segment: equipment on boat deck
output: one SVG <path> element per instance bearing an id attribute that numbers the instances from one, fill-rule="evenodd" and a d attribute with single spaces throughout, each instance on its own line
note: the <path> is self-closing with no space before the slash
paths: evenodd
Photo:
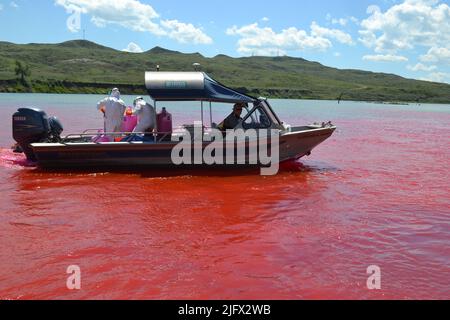
<path id="1" fill-rule="evenodd" d="M 138 118 L 135 114 L 134 116 L 131 108 L 128 108 L 124 117 L 124 120 L 122 126 L 122 132 L 133 132 L 137 125 L 138 121 Z"/>
<path id="2" fill-rule="evenodd" d="M 165 137 L 165 139 L 170 141 L 171 139 L 171 135 L 173 131 L 173 121 L 172 116 L 167 110 L 164 106 L 161 112 L 157 114 L 157 126 L 158 132 L 164 133 Z"/>

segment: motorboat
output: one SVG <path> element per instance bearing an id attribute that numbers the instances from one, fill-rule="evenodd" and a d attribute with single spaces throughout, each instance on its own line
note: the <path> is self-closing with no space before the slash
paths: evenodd
<path id="1" fill-rule="evenodd" d="M 48 117 L 44 111 L 36 108 L 21 108 L 13 116 L 13 137 L 28 159 L 35 162 L 42 169 L 103 168 L 172 167 L 199 167 L 204 168 L 222 166 L 230 167 L 237 166 L 268 166 L 261 161 L 250 161 L 253 153 L 260 149 L 260 140 L 268 141 L 269 149 L 273 147 L 274 140 L 277 144 L 277 148 L 267 153 L 273 156 L 277 152 L 276 162 L 280 163 L 291 160 L 296 160 L 308 155 L 319 145 L 330 137 L 337 128 L 330 123 L 324 123 L 302 126 L 289 126 L 281 121 L 267 99 L 254 97 L 234 90 L 216 81 L 203 72 L 145 72 L 145 86 L 156 110 L 164 103 L 173 102 L 198 101 L 201 113 L 200 120 L 196 125 L 184 126 L 174 130 L 164 132 L 157 127 L 152 132 L 138 133 L 123 132 L 109 133 L 98 130 L 89 130 L 79 133 L 62 136 L 63 127 L 56 117 Z M 245 150 L 245 155 L 235 162 L 226 161 L 226 157 L 230 153 L 213 151 L 209 154 L 224 161 L 207 162 L 194 160 L 195 155 L 210 149 L 212 144 L 220 145 L 217 140 L 217 126 L 212 120 L 212 103 L 227 104 L 240 104 L 245 106 L 245 112 L 234 131 L 244 133 L 245 137 L 242 141 L 223 139 L 224 150 Z M 174 150 L 180 147 L 180 141 L 184 141 L 184 147 L 189 146 L 180 153 L 183 158 L 190 156 L 192 160 L 181 163 L 174 161 Z M 101 135 L 113 135 L 114 140 L 106 142 L 97 138 Z M 210 119 L 205 119 L 203 110 L 209 106 Z M 150 139 L 128 139 L 138 135 L 152 138 Z M 249 131 L 256 132 L 256 135 L 247 135 Z M 233 152 L 232 161 L 239 155 Z M 224 137 L 228 136 L 228 131 L 222 133 Z"/>

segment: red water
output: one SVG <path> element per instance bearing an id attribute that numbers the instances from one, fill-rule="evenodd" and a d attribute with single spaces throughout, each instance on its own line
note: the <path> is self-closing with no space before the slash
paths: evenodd
<path id="1" fill-rule="evenodd" d="M 329 116 L 326 120 L 334 117 L 339 129 L 333 137 L 318 148 L 311 156 L 271 177 L 261 177 L 252 172 L 175 173 L 162 178 L 159 172 L 129 173 L 45 173 L 24 165 L 24 159 L 8 151 L 9 131 L 1 131 L 3 147 L 0 157 L 0 299 L 335 299 L 450 299 L 450 113 L 442 112 L 375 109 L 367 117 Z M 66 287 L 68 265 L 79 265 L 82 273 L 82 290 L 70 292 Z M 366 268 L 377 264 L 381 269 L 382 290 L 368 291 Z M 60 111 L 64 117 L 74 116 L 69 110 Z"/>

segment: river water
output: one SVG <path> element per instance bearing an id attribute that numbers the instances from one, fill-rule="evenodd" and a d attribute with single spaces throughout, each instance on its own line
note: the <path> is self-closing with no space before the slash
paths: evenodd
<path id="1" fill-rule="evenodd" d="M 294 126 L 331 120 L 339 128 L 333 137 L 318 147 L 311 156 L 271 177 L 263 177 L 251 172 L 201 172 L 166 174 L 155 172 L 84 172 L 46 173 L 25 165 L 22 156 L 11 153 L 11 115 L 19 106 L 39 107 L 60 118 L 65 127 L 65 133 L 76 133 L 88 128 L 102 128 L 102 119 L 94 107 L 100 96 L 79 95 L 0 94 L 0 299 L 450 299 L 450 105 L 390 105 L 355 102 L 273 100 L 272 105 L 281 118 Z M 178 125 L 200 119 L 200 107 L 194 103 L 165 104 Z M 66 286 L 66 268 L 75 264 L 81 268 L 81 290 L 69 291 Z M 367 290 L 367 268 L 373 264 L 381 268 L 381 290 Z M 214 121 L 218 122 L 231 111 L 229 106 L 213 105 Z M 133 97 L 123 97 L 130 104 Z"/>

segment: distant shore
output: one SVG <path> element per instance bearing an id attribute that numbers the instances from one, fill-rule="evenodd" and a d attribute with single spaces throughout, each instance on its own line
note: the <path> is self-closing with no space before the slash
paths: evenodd
<path id="1" fill-rule="evenodd" d="M 147 95 L 144 85 L 123 83 L 99 83 L 81 82 L 62 80 L 63 81 L 56 80 L 52 81 L 34 80 L 30 81 L 25 85 L 18 80 L 12 79 L 10 80 L 0 80 L 0 93 L 31 93 L 64 94 L 107 94 L 111 88 L 116 87 L 120 88 L 122 94 L 131 95 Z M 339 100 L 337 97 L 324 95 L 317 95 L 312 92 L 306 92 L 305 90 L 285 89 L 251 89 L 243 87 L 236 88 L 232 88 L 236 90 L 256 97 L 263 96 L 272 99 L 294 99 L 317 100 Z M 393 100 L 391 96 L 383 100 L 381 96 L 369 97 L 361 95 L 345 97 L 342 101 L 363 101 L 375 103 L 401 105 L 428 103 L 450 104 L 450 101 L 443 101 L 439 99 L 428 98 L 420 101 L 402 100 Z"/>
<path id="2" fill-rule="evenodd" d="M 63 81 L 51 81 L 33 80 L 24 85 L 19 80 L 0 80 L 0 92 L 5 93 L 41 93 L 64 94 L 105 94 L 114 87 L 119 87 L 124 94 L 146 94 L 145 88 L 141 85 L 116 83 L 114 84 L 102 83 L 79 82 L 62 80 Z"/>
<path id="3" fill-rule="evenodd" d="M 373 72 L 365 70 L 341 69 L 327 66 L 298 57 L 281 56 L 273 57 L 269 56 L 233 57 L 221 54 L 211 57 L 205 57 L 198 53 L 184 53 L 159 47 L 140 53 L 131 53 L 119 51 L 85 40 L 73 40 L 55 44 L 16 44 L 0 41 L 0 92 L 13 92 L 81 94 L 105 94 L 113 87 L 120 87 L 123 93 L 142 95 L 146 93 L 144 85 L 144 72 L 151 70 L 170 71 L 185 72 L 197 70 L 203 71 L 218 81 L 235 90 L 256 97 L 263 96 L 269 98 L 387 102 L 430 103 L 450 103 L 450 84 L 408 79 L 394 74 Z"/>

